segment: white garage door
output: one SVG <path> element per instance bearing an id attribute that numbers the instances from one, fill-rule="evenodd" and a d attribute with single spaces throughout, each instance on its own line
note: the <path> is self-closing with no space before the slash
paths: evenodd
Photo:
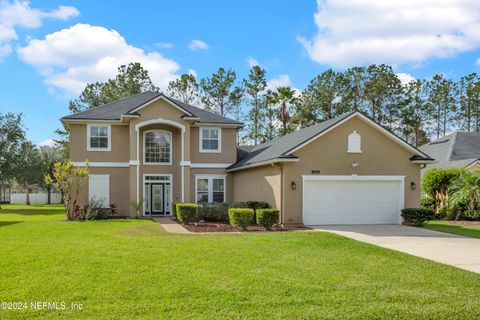
<path id="1" fill-rule="evenodd" d="M 404 176 L 303 176 L 303 221 L 305 225 L 350 224 L 397 224 L 401 222 L 400 213 L 404 203 Z"/>

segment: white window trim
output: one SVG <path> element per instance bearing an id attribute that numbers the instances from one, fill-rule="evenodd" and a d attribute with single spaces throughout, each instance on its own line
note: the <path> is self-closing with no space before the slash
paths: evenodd
<path id="1" fill-rule="evenodd" d="M 88 200 L 91 201 L 93 197 L 94 199 L 95 197 L 96 196 L 91 194 L 90 180 L 92 176 L 99 177 L 107 177 L 108 179 L 108 196 L 106 200 L 105 208 L 108 208 L 110 204 L 110 174 L 89 174 L 88 189 Z"/>
<path id="2" fill-rule="evenodd" d="M 111 128 L 111 124 L 107 123 L 87 123 L 87 151 L 99 151 L 110 152 L 111 150 L 112 139 Z M 103 148 L 91 147 L 90 144 L 91 143 L 90 138 L 91 135 L 90 130 L 91 127 L 107 127 L 108 142 L 108 146 L 107 148 Z"/>
<path id="3" fill-rule="evenodd" d="M 198 195 L 198 180 L 201 179 L 208 179 L 208 203 L 212 203 L 213 201 L 213 179 L 223 179 L 224 183 L 224 201 L 222 202 L 226 202 L 227 200 L 226 198 L 227 192 L 226 175 L 222 174 L 195 174 L 195 201 L 193 202 L 197 203 Z"/>
<path id="4" fill-rule="evenodd" d="M 221 153 L 222 147 L 222 132 L 221 127 L 199 127 L 199 152 L 202 153 Z M 212 129 L 217 129 L 218 131 L 218 149 L 216 150 L 208 150 L 203 149 L 202 138 L 203 134 L 202 133 L 203 130 L 210 130 Z"/>
<path id="5" fill-rule="evenodd" d="M 146 197 L 145 192 L 146 178 L 147 176 L 164 177 L 168 177 L 168 180 L 162 180 L 164 181 L 163 182 L 167 182 L 170 183 L 170 208 L 172 212 L 173 206 L 172 208 L 173 200 L 173 175 L 171 174 L 143 174 L 143 186 L 142 193 L 143 197 L 142 198 L 143 202 L 142 207 L 142 216 L 146 216 Z M 174 213 L 170 212 L 170 216 L 174 215 L 172 214 Z M 162 181 L 160 181 L 158 182 L 162 182 Z"/>
<path id="6" fill-rule="evenodd" d="M 173 151 L 173 136 L 171 131 L 164 130 L 158 129 L 154 129 L 150 130 L 145 130 L 143 133 L 143 165 L 161 165 L 163 166 L 172 165 Z M 170 151 L 169 162 L 146 162 L 146 150 L 145 145 L 146 141 L 145 137 L 147 132 L 162 132 L 167 133 L 170 137 Z"/>

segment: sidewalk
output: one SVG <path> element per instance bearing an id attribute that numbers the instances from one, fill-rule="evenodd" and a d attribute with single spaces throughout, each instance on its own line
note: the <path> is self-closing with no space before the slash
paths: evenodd
<path id="1" fill-rule="evenodd" d="M 183 234 L 188 233 L 192 233 L 189 231 L 181 225 L 176 222 L 169 217 L 154 217 L 153 220 L 154 220 L 161 224 L 161 225 L 165 230 L 166 232 L 173 233 Z"/>

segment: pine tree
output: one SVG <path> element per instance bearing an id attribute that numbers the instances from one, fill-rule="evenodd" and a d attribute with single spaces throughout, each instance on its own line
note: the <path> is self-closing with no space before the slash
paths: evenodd
<path id="1" fill-rule="evenodd" d="M 247 116 L 248 121 L 246 138 L 253 141 L 254 145 L 258 144 L 262 137 L 262 130 L 264 122 L 266 110 L 266 94 L 265 90 L 267 85 L 266 76 L 266 71 L 258 66 L 257 65 L 252 67 L 249 73 L 248 78 L 243 80 L 243 84 L 245 96 L 251 108 Z"/>

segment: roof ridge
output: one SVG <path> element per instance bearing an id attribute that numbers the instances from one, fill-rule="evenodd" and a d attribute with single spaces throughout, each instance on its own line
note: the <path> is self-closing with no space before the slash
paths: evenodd
<path id="1" fill-rule="evenodd" d="M 452 138 L 450 147 L 447 158 L 448 161 L 452 161 L 451 158 L 452 160 L 453 153 L 455 146 L 457 138 L 458 132 L 454 132 L 453 134 L 452 132 Z"/>

